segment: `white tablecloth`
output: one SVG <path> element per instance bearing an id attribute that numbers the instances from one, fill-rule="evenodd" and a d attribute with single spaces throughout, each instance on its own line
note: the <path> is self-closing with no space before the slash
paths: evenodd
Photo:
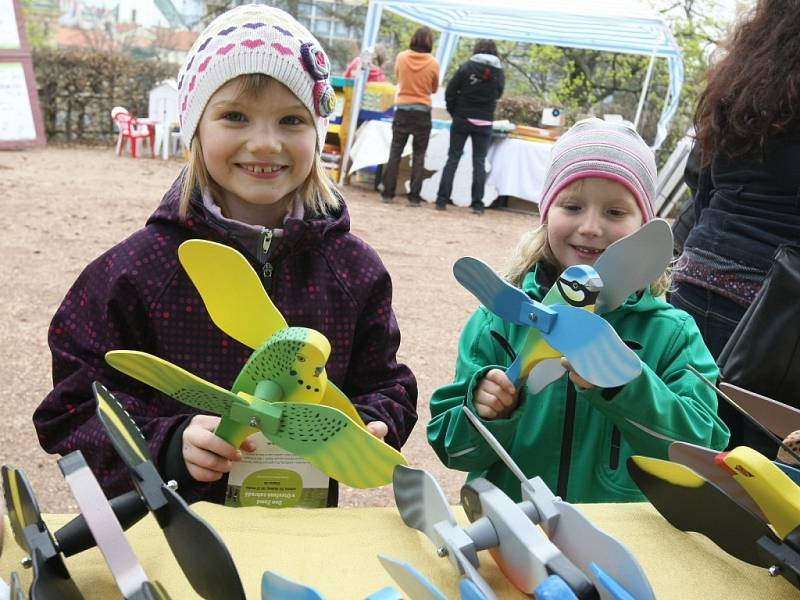
<path id="1" fill-rule="evenodd" d="M 487 176 L 487 188 L 494 188 L 498 195 L 512 196 L 539 204 L 544 183 L 544 174 L 549 160 L 552 143 L 531 141 L 511 138 L 496 139 L 490 148 L 487 158 L 492 167 Z"/>
<path id="2" fill-rule="evenodd" d="M 500 138 L 493 141 L 487 157 L 487 179 L 483 202 L 487 207 L 500 195 L 508 195 L 538 203 L 542 189 L 544 172 L 552 144 L 547 142 L 537 142 L 508 138 Z M 378 121 L 366 121 L 357 130 L 351 152 L 350 173 L 368 166 L 383 164 L 388 161 L 392 134 L 390 122 Z M 422 198 L 430 202 L 435 201 L 442 170 L 446 162 L 449 143 L 449 129 L 432 129 L 425 160 L 425 169 L 435 172 L 432 176 L 424 180 L 421 193 Z M 469 206 L 471 201 L 472 164 L 470 139 L 468 140 L 456 172 L 451 198 L 456 205 Z M 402 155 L 407 156 L 413 152 L 410 138 Z"/>

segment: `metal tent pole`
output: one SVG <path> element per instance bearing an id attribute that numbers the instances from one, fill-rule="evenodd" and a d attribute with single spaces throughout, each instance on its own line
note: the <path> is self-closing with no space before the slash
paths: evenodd
<path id="1" fill-rule="evenodd" d="M 645 100 L 649 86 L 656 56 L 656 50 L 654 49 L 651 55 L 639 100 L 634 120 L 634 129 L 638 130 L 639 121 L 644 108 Z"/>

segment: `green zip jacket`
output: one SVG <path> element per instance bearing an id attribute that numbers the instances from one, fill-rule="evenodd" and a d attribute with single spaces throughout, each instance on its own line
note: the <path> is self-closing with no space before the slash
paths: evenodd
<path id="1" fill-rule="evenodd" d="M 483 421 L 528 477 L 540 476 L 555 493 L 570 502 L 604 502 L 646 500 L 627 472 L 626 459 L 635 453 L 667 460 L 669 443 L 679 440 L 717 449 L 726 446 L 730 432 L 717 415 L 716 394 L 685 367 L 689 363 L 714 382 L 719 372 L 692 317 L 646 291 L 631 295 L 621 307 L 604 315 L 623 340 L 638 343 L 642 348 L 635 350 L 642 362 L 642 374 L 624 386 L 610 391 L 597 388 L 583 390 L 573 385 L 566 374 L 534 396 L 523 389 L 518 407 L 509 417 Z M 492 329 L 502 334 L 515 349 L 521 347 L 528 328 L 507 323 L 480 305 L 461 333 L 454 382 L 436 389 L 430 403 L 431 419 L 427 427 L 428 441 L 446 466 L 469 472 L 468 478 L 485 477 L 514 499 L 520 501 L 520 483 L 460 411 L 464 402 L 474 412 L 473 391 L 478 381 L 492 368 L 507 369 L 512 359 L 489 333 Z M 538 283 L 535 270 L 527 275 L 521 287 L 538 301 L 548 291 Z"/>

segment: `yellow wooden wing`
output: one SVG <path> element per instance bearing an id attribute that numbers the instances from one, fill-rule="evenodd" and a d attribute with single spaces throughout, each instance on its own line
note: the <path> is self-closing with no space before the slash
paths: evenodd
<path id="1" fill-rule="evenodd" d="M 235 394 L 201 378 L 169 362 L 148 353 L 137 351 L 120 350 L 108 352 L 105 357 L 108 364 L 120 371 L 170 396 L 183 403 L 201 410 L 225 416 L 230 412 L 232 404 L 245 402 Z"/>
<path id="2" fill-rule="evenodd" d="M 758 505 L 778 534 L 782 538 L 800 525 L 800 488 L 778 467 L 767 458 L 752 448 L 741 446 L 725 454 L 723 458 L 724 463 L 735 472 L 734 477 L 750 495 Z"/>
<path id="3" fill-rule="evenodd" d="M 182 243 L 178 250 L 179 259 L 202 298 L 212 320 L 222 331 L 243 344 L 254 349 L 258 347 L 275 332 L 288 326 L 285 319 L 268 296 L 258 275 L 244 256 L 229 246 L 205 240 L 194 239 Z"/>
<path id="4" fill-rule="evenodd" d="M 339 410 L 323 405 L 278 402 L 271 405 L 281 410 L 280 425 L 275 433 L 263 432 L 273 443 L 292 453 L 305 458 L 324 473 L 342 483 L 355 488 L 373 488 L 391 483 L 395 465 L 407 464 L 403 455 L 359 426 Z"/>
<path id="5" fill-rule="evenodd" d="M 328 380 L 323 397 L 320 404 L 334 408 L 342 412 L 363 429 L 367 429 L 361 417 L 350 400 L 332 381 Z"/>

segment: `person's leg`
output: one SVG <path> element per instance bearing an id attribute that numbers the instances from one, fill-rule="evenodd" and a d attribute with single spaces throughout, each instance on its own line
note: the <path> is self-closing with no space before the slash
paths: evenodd
<path id="1" fill-rule="evenodd" d="M 727 298 L 720 296 L 709 290 L 680 281 L 668 299 L 672 305 L 685 311 L 693 317 L 713 358 L 717 360 L 745 311 L 745 307 Z M 718 401 L 718 414 L 728 427 L 731 433 L 728 450 L 743 444 L 749 435 L 750 426 L 739 413 L 721 397 Z"/>
<path id="2" fill-rule="evenodd" d="M 389 158 L 383 170 L 383 187 L 382 196 L 384 202 L 391 202 L 395 194 L 399 167 L 399 163 L 410 133 L 407 116 L 408 111 L 404 110 L 397 110 L 392 123 L 392 138 Z"/>
<path id="3" fill-rule="evenodd" d="M 412 163 L 409 202 L 416 205 L 420 204 L 421 198 L 420 194 L 424 173 L 425 155 L 427 150 L 431 129 L 431 116 L 430 112 L 414 111 L 414 120 L 412 148 Z"/>
<path id="4" fill-rule="evenodd" d="M 454 117 L 451 124 L 448 157 L 447 161 L 443 170 L 438 190 L 436 203 L 438 208 L 444 209 L 450 199 L 454 177 L 469 133 L 466 127 L 466 121 L 458 117 Z"/>
<path id="5" fill-rule="evenodd" d="M 484 205 L 482 201 L 484 193 L 486 177 L 485 162 L 491 142 L 491 126 L 482 127 L 472 126 L 473 130 L 471 134 L 473 166 L 471 197 L 471 206 L 473 211 L 477 214 L 482 214 L 484 209 Z"/>

